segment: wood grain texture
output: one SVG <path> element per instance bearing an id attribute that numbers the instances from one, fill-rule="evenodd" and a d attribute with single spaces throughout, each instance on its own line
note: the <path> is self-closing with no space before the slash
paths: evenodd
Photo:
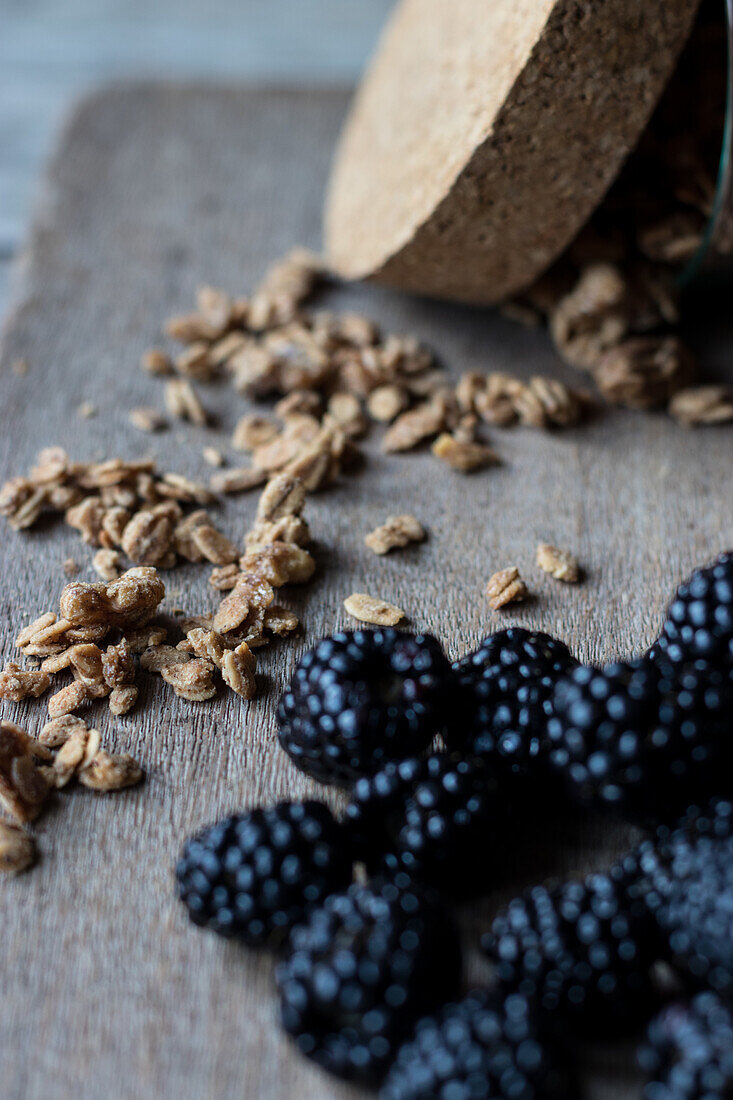
<path id="1" fill-rule="evenodd" d="M 3 925 L 0 1073 L 2 1100 L 131 1099 L 333 1098 L 362 1095 L 325 1077 L 294 1055 L 277 1030 L 269 960 L 189 928 L 173 896 L 171 867 L 185 834 L 228 810 L 315 790 L 286 761 L 276 745 L 273 717 L 276 695 L 304 644 L 346 622 L 340 603 L 351 591 L 371 591 L 406 608 L 414 625 L 436 631 L 454 655 L 509 621 L 540 626 L 566 639 L 585 660 L 641 651 L 654 636 L 673 585 L 689 568 L 733 542 L 732 433 L 724 428 L 688 435 L 661 416 L 607 413 L 582 429 L 557 435 L 521 430 L 493 433 L 503 466 L 465 479 L 425 455 L 384 457 L 371 440 L 365 472 L 308 503 L 308 515 L 317 539 L 318 579 L 290 601 L 306 622 L 306 638 L 261 652 L 262 694 L 250 705 L 227 693 L 210 704 L 183 704 L 151 679 L 138 709 L 113 723 L 99 710 L 106 739 L 142 758 L 149 776 L 141 788 L 106 798 L 83 790 L 62 795 L 36 826 L 43 861 L 30 875 L 0 885 Z M 342 93 L 268 93 L 141 86 L 93 97 L 78 112 L 54 161 L 19 274 L 18 297 L 1 345 L 0 474 L 25 471 L 40 444 L 60 443 L 81 459 L 156 452 L 165 467 L 204 477 L 201 447 L 211 442 L 229 453 L 228 436 L 245 403 L 224 386 L 207 388 L 204 399 L 219 418 L 216 431 L 179 427 L 152 440 L 135 432 L 125 420 L 129 407 L 163 402 L 160 384 L 137 370 L 138 355 L 157 338 L 162 317 L 187 307 L 202 280 L 239 292 L 250 288 L 269 262 L 296 242 L 317 246 L 321 201 L 329 154 L 347 102 Z M 374 287 L 334 291 L 328 304 L 361 308 L 392 330 L 412 332 L 436 346 L 450 370 L 492 369 L 564 375 L 543 334 L 520 329 L 490 313 L 400 298 Z M 71 554 L 88 569 L 91 553 L 62 525 L 50 525 L 30 536 L 2 530 L 0 608 L 6 658 L 18 626 L 55 603 L 64 581 L 60 563 Z M 497 884 L 497 897 L 463 915 L 470 934 L 484 925 L 493 906 L 538 869 L 592 867 L 625 839 L 601 826 L 575 836 L 549 821 L 545 838 L 517 860 L 517 882 Z M 428 542 L 383 559 L 365 549 L 362 536 L 391 512 L 413 510 L 431 533 Z M 514 561 L 522 567 L 536 598 L 509 614 L 491 614 L 481 595 L 490 572 Z M 588 572 L 578 587 L 561 586 L 534 569 L 534 550 L 540 539 L 573 549 Z M 217 603 L 204 568 L 168 573 L 169 605 L 206 610 Z M 730 338 L 712 323 L 709 294 L 699 301 L 697 340 L 713 373 L 727 368 Z M 615 1050 L 601 1055 L 592 1096 L 606 1099 L 635 1095 Z M 257 495 L 230 501 L 221 510 L 222 527 L 238 538 L 252 519 Z M 45 709 L 43 703 L 4 707 L 4 715 L 39 729 Z M 82 422 L 74 411 L 82 399 L 98 405 L 98 417 Z M 21 355 L 30 371 L 20 378 L 8 368 Z"/>

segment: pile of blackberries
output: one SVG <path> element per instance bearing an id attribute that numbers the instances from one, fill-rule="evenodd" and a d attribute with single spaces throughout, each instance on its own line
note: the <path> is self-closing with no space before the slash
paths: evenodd
<path id="1" fill-rule="evenodd" d="M 451 666 L 436 638 L 387 630 L 344 632 L 323 640 L 303 657 L 278 705 L 280 744 L 301 769 L 320 781 L 348 788 L 348 803 L 339 820 L 319 802 L 286 803 L 223 820 L 187 842 L 177 868 L 178 891 L 195 923 L 279 953 L 276 971 L 283 1025 L 305 1055 L 339 1076 L 380 1086 L 383 1100 L 558 1100 L 575 1096 L 573 1042 L 649 1028 L 639 1060 L 648 1077 L 644 1100 L 724 1100 L 733 1094 L 733 832 L 733 610 L 733 553 L 692 574 L 675 595 L 658 641 L 645 657 L 596 668 L 582 666 L 560 641 L 515 627 L 486 638 L 477 650 Z M 624 815 L 645 829 L 647 839 L 603 874 L 535 886 L 499 911 L 481 941 L 495 974 L 491 988 L 461 991 L 461 944 L 451 906 L 496 888 L 513 856 L 511 839 L 532 814 L 544 821 L 561 806 Z M 677 1001 L 669 1003 L 658 977 L 661 962 L 674 972 Z"/>

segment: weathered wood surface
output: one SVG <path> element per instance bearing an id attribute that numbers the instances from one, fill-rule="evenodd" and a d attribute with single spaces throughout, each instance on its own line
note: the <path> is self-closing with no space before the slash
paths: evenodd
<path id="1" fill-rule="evenodd" d="M 689 435 L 661 417 L 615 412 L 575 431 L 554 435 L 522 430 L 493 433 L 503 466 L 465 479 L 426 456 L 383 457 L 370 442 L 366 470 L 309 503 L 308 514 L 318 541 L 319 578 L 291 599 L 305 621 L 305 638 L 261 652 L 262 694 L 249 705 L 228 693 L 210 704 L 183 704 L 152 679 L 137 710 L 112 724 L 100 709 L 106 737 L 144 760 L 148 782 L 122 795 L 64 794 L 36 826 L 43 862 L 29 875 L 0 885 L 3 928 L 0 1013 L 0 1091 L 5 1100 L 112 1097 L 165 1100 L 357 1096 L 296 1058 L 277 1031 L 269 961 L 189 928 L 173 896 L 171 867 L 184 835 L 228 810 L 314 789 L 286 761 L 276 745 L 273 717 L 276 694 L 303 645 L 346 621 L 340 601 L 353 590 L 371 591 L 406 607 L 414 624 L 437 632 L 453 655 L 463 652 L 486 632 L 509 622 L 537 625 L 563 636 L 585 660 L 641 651 L 652 640 L 671 589 L 687 569 L 733 542 L 732 433 L 724 428 Z M 228 434 L 245 403 L 224 386 L 207 388 L 205 401 L 220 417 L 216 431 L 181 427 L 155 438 L 140 437 L 125 420 L 129 407 L 162 402 L 161 384 L 136 369 L 139 355 L 158 335 L 161 318 L 188 305 L 202 280 L 241 292 L 251 287 L 268 262 L 297 242 L 318 245 L 321 198 L 329 154 L 347 100 L 340 93 L 280 93 L 142 87 L 108 92 L 87 102 L 75 116 L 54 162 L 18 276 L 17 300 L 2 341 L 1 476 L 25 471 L 41 444 L 60 443 L 81 459 L 156 452 L 165 467 L 203 477 L 202 446 L 213 442 L 227 451 Z M 435 346 L 451 370 L 506 369 L 522 373 L 563 372 L 542 334 L 522 330 L 494 314 L 401 298 L 373 288 L 333 292 L 329 302 L 361 308 L 390 328 L 415 333 Z M 58 523 L 28 536 L 2 529 L 0 604 L 6 658 L 18 626 L 55 603 L 65 580 L 60 564 L 71 554 L 88 568 L 91 553 Z M 363 534 L 389 513 L 413 509 L 431 532 L 427 544 L 378 560 L 363 546 Z M 513 561 L 521 565 L 537 598 L 507 615 L 490 614 L 481 593 L 490 572 Z M 623 839 L 597 828 L 554 845 L 549 821 L 546 866 L 589 867 Z M 588 573 L 582 586 L 563 586 L 538 574 L 533 564 L 536 542 L 547 539 L 577 552 Z M 195 611 L 217 603 L 203 567 L 168 573 L 169 603 Z M 731 344 L 705 295 L 694 338 L 712 371 L 726 372 Z M 634 1096 L 614 1053 L 603 1056 L 595 1097 Z M 221 522 L 231 535 L 242 535 L 256 506 L 253 496 L 227 502 Z M 4 707 L 4 714 L 38 730 L 46 709 L 41 703 Z M 75 410 L 82 399 L 98 405 L 98 417 L 80 421 Z M 482 927 L 492 905 L 466 914 L 467 927 Z M 9 364 L 22 355 L 30 363 L 27 376 L 14 375 Z M 500 884 L 504 898 L 520 881 Z"/>

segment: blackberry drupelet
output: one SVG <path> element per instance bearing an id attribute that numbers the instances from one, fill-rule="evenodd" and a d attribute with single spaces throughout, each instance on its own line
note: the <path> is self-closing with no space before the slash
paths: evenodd
<path id="1" fill-rule="evenodd" d="M 689 1004 L 681 1003 L 668 1006 L 650 1025 L 645 1045 L 639 1050 L 639 1065 L 649 1078 L 643 1092 L 643 1100 L 728 1100 L 733 1094 L 733 1017 L 729 1006 L 714 993 L 709 991 L 700 994 Z"/>
<path id="2" fill-rule="evenodd" d="M 280 743 L 300 769 L 322 782 L 349 785 L 355 778 L 376 772 L 388 761 L 421 754 L 442 728 L 451 702 L 453 673 L 438 641 L 430 635 L 414 635 L 385 629 L 372 631 L 341 632 L 323 640 L 302 658 L 278 705 Z"/>
<path id="3" fill-rule="evenodd" d="M 504 825 L 499 798 L 499 784 L 489 768 L 480 760 L 470 761 L 453 754 L 434 754 L 422 760 L 415 759 L 387 764 L 376 776 L 360 778 L 354 785 L 343 823 L 349 829 L 354 847 L 371 870 L 404 871 L 413 878 L 455 897 L 476 896 L 488 888 L 497 862 L 491 855 L 499 848 L 498 839 Z"/>
<path id="4" fill-rule="evenodd" d="M 413 886 L 401 875 L 399 881 L 377 880 L 367 885 L 353 884 L 347 891 L 331 895 L 319 908 L 312 910 L 306 922 L 294 928 L 289 938 L 287 954 L 276 970 L 283 1027 L 293 1036 L 301 1052 L 340 1077 L 378 1084 L 399 1047 L 420 1016 L 455 995 L 459 984 L 461 964 L 458 933 L 437 898 Z"/>
<path id="5" fill-rule="evenodd" d="M 594 1037 L 602 1037 L 610 1031 L 621 1032 L 652 1015 L 656 996 L 649 970 L 658 956 L 653 924 L 641 905 L 627 905 L 625 876 L 618 867 L 610 873 L 591 875 L 584 881 L 536 887 L 514 900 L 495 918 L 490 932 L 481 939 L 483 948 L 496 966 L 498 977 L 505 989 L 528 996 L 544 1018 L 574 1027 Z"/>
<path id="6" fill-rule="evenodd" d="M 529 1001 L 520 995 L 476 990 L 459 1002 L 447 1005 L 438 1015 L 420 1020 L 411 1039 L 401 1048 L 380 1092 L 380 1100 L 544 1100 L 566 1100 L 575 1094 L 566 1072 L 540 1040 L 536 1031 Z"/>
<path id="7" fill-rule="evenodd" d="M 693 661 L 702 660 L 722 671 L 733 670 L 733 550 L 719 556 L 712 565 L 694 571 L 678 589 L 669 607 L 661 633 L 651 652 L 655 660 L 677 666 Z"/>
<path id="8" fill-rule="evenodd" d="M 296 922 L 303 920 L 309 908 L 320 903 L 331 892 L 345 887 L 351 881 L 352 865 L 342 831 L 326 806 L 315 802 L 283 803 L 225 819 L 187 840 L 176 869 L 178 892 L 194 923 L 210 928 L 224 936 L 236 936 L 252 946 L 279 944 Z"/>
<path id="9" fill-rule="evenodd" d="M 705 808 L 692 808 L 677 827 L 660 829 L 656 840 L 642 844 L 636 855 L 639 872 L 633 887 L 634 893 L 643 900 L 656 921 L 666 944 L 669 959 L 693 987 L 710 987 L 729 996 L 733 991 L 733 803 L 726 800 L 714 800 Z"/>
<path id="10" fill-rule="evenodd" d="M 653 662 L 644 658 L 609 665 L 602 669 L 580 666 L 557 685 L 553 702 L 553 714 L 547 725 L 550 764 L 563 774 L 572 796 L 586 804 L 601 803 L 611 807 L 664 817 L 678 812 L 701 794 L 709 795 L 725 783 L 726 767 L 721 767 L 731 755 L 725 725 L 731 697 L 725 676 L 700 664 L 679 668 L 671 679 Z"/>
<path id="11" fill-rule="evenodd" d="M 513 627 L 485 638 L 478 649 L 453 665 L 459 686 L 456 707 L 446 735 L 448 747 L 467 751 L 474 755 L 502 760 L 514 771 L 524 775 L 531 771 L 534 759 L 539 754 L 556 682 L 578 664 L 564 644 L 546 634 Z"/>

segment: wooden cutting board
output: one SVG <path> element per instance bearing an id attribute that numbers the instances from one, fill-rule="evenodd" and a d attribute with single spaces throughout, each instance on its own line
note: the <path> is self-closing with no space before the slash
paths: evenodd
<path id="1" fill-rule="evenodd" d="M 172 865 L 185 835 L 227 811 L 317 789 L 290 766 L 277 746 L 273 720 L 276 696 L 302 647 L 346 622 L 341 600 L 353 590 L 370 591 L 405 606 L 415 626 L 437 632 L 453 656 L 463 653 L 485 633 L 513 622 L 545 628 L 565 639 L 584 660 L 600 660 L 643 650 L 656 634 L 668 596 L 683 573 L 733 542 L 733 433 L 724 427 L 690 435 L 661 416 L 606 411 L 583 428 L 556 435 L 521 430 L 492 433 L 503 466 L 465 479 L 425 455 L 383 457 L 372 438 L 364 471 L 308 503 L 319 568 L 317 581 L 290 600 L 306 625 L 303 639 L 261 652 L 262 692 L 250 705 L 228 693 L 209 704 L 183 704 L 151 678 L 136 711 L 112 724 L 101 708 L 98 717 L 107 741 L 142 758 L 148 782 L 124 794 L 65 793 L 37 823 L 40 866 L 20 879 L 0 883 L 4 943 L 0 959 L 0 1077 L 4 1100 L 130 1098 L 164 1100 L 360 1096 L 297 1058 L 277 1030 L 270 961 L 189 927 L 173 894 Z M 157 339 L 162 318 L 188 307 L 201 281 L 245 293 L 272 260 L 296 243 L 318 246 L 323 183 L 348 96 L 340 92 L 288 92 L 139 86 L 108 90 L 84 102 L 70 123 L 48 172 L 28 246 L 17 271 L 16 302 L 5 329 L 1 355 L 0 474 L 24 473 L 40 446 L 59 443 L 81 460 L 155 453 L 166 468 L 204 478 L 203 445 L 228 446 L 229 432 L 247 404 L 224 385 L 207 387 L 204 400 L 219 418 L 216 430 L 177 427 L 158 437 L 143 437 L 126 422 L 130 407 L 162 403 L 161 384 L 136 368 L 141 352 Z M 400 297 L 372 287 L 334 291 L 328 305 L 360 308 L 392 330 L 414 333 L 434 346 L 450 371 L 504 369 L 526 376 L 545 371 L 570 380 L 542 333 L 524 330 L 492 313 Z M 56 603 L 65 579 L 61 563 L 73 555 L 91 580 L 90 551 L 59 523 L 27 535 L 2 528 L 0 606 L 5 659 L 19 626 Z M 600 825 L 577 834 L 550 821 L 531 851 L 518 855 L 516 882 L 497 882 L 496 896 L 463 915 L 470 935 L 484 927 L 497 902 L 543 871 L 599 866 L 627 838 Z M 691 337 L 713 376 L 724 377 L 733 349 L 714 292 L 698 295 Z M 413 510 L 431 532 L 427 544 L 381 560 L 365 549 L 362 536 L 385 516 Z M 514 561 L 522 567 L 536 598 L 507 614 L 491 614 L 481 593 L 490 572 Z M 582 586 L 562 586 L 539 574 L 532 563 L 539 539 L 575 550 L 588 573 Z M 191 567 L 167 574 L 169 603 L 194 611 L 216 606 L 205 568 Z M 629 1062 L 614 1050 L 596 1054 L 593 1097 L 632 1097 Z M 226 532 L 239 539 L 252 518 L 257 495 L 227 501 L 219 518 Z M 39 703 L 3 707 L 3 715 L 38 731 L 46 708 Z M 82 400 L 97 405 L 98 415 L 85 421 L 76 412 Z M 29 365 L 25 376 L 10 369 L 21 356 Z"/>

